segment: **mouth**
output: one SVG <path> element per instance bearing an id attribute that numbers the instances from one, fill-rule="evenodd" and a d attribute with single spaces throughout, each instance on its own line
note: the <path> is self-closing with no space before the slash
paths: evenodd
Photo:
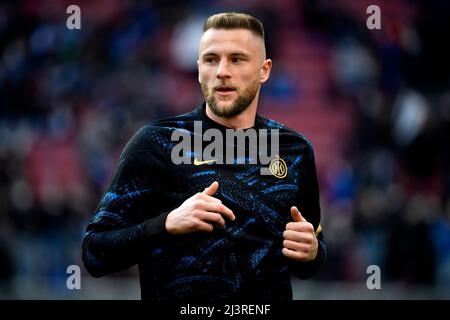
<path id="1" fill-rule="evenodd" d="M 219 86 L 215 87 L 215 91 L 219 92 L 221 94 L 229 94 L 237 90 L 235 88 L 231 86 L 227 86 L 223 85 L 224 86 Z"/>

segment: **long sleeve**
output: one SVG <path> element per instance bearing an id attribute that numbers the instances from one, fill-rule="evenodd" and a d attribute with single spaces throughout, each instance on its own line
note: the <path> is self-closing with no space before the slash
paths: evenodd
<path id="1" fill-rule="evenodd" d="M 93 217 L 88 224 L 83 244 L 83 261 L 86 268 L 92 276 L 99 277 L 114 272 L 120 271 L 135 265 L 139 260 L 139 254 L 143 248 L 147 248 L 158 241 L 158 237 L 166 232 L 164 225 L 168 212 L 161 213 L 156 210 L 152 212 L 157 206 L 155 204 L 158 192 L 158 163 L 155 159 L 155 151 L 144 147 L 144 135 L 141 130 L 129 143 L 122 154 L 108 189 L 102 198 Z"/>
<path id="2" fill-rule="evenodd" d="M 300 187 L 299 197 L 297 201 L 297 206 L 302 214 L 308 222 L 312 223 L 314 227 L 318 241 L 318 252 L 316 257 L 313 261 L 303 262 L 289 259 L 289 266 L 291 273 L 300 278 L 305 279 L 311 277 L 317 273 L 320 268 L 324 263 L 326 259 L 327 253 L 326 245 L 320 225 L 321 214 L 318 183 L 313 149 L 310 143 L 308 141 L 307 147 L 303 155 L 303 164 L 300 176 Z"/>

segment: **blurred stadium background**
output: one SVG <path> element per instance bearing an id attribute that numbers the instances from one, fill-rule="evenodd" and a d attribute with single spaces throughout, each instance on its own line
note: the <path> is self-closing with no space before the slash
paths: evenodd
<path id="1" fill-rule="evenodd" d="M 81 243 L 86 225 L 100 198 L 125 143 L 138 128 L 156 118 L 190 111 L 203 100 L 197 79 L 196 60 L 198 41 L 203 20 L 210 14 L 221 11 L 244 11 L 259 17 L 266 26 L 268 54 L 274 65 L 270 81 L 263 88 L 260 112 L 304 133 L 314 144 L 320 182 L 324 229 L 329 251 L 328 263 L 315 278 L 305 281 L 293 280 L 295 299 L 450 299 L 450 160 L 450 52 L 447 43 L 450 38 L 450 4 L 446 1 L 391 1 L 254 0 L 248 1 L 222 0 L 86 1 L 27 0 L 0 3 L 0 299 L 140 299 L 136 268 L 99 279 L 92 279 L 81 264 Z M 81 30 L 68 30 L 66 9 L 71 3 L 81 7 Z M 66 268 L 75 264 L 82 269 L 81 290 L 68 290 Z M 381 30 L 368 30 L 366 8 L 374 3 L 381 8 Z M 378 265 L 381 270 L 381 290 L 367 290 L 368 265 Z"/>

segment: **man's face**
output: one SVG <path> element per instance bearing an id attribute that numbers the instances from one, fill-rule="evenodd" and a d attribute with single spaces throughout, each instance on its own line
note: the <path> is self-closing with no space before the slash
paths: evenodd
<path id="1" fill-rule="evenodd" d="M 256 98 L 259 93 L 260 85 L 268 79 L 272 62 L 265 58 L 265 53 L 263 40 L 255 35 L 251 31 L 244 29 L 234 29 L 230 30 L 220 29 L 209 29 L 203 35 L 200 42 L 198 67 L 199 71 L 199 79 L 206 102 L 214 114 L 220 117 L 230 118 L 239 114 L 245 110 L 252 104 L 258 103 Z"/>

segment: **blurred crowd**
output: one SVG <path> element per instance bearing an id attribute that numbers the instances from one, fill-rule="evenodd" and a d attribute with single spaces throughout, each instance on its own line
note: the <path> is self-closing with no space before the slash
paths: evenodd
<path id="1" fill-rule="evenodd" d="M 203 101 L 197 78 L 197 49 L 203 21 L 208 15 L 221 11 L 244 11 L 259 17 L 265 26 L 268 55 L 275 62 L 271 78 L 262 90 L 261 113 L 276 120 L 279 113 L 292 114 L 290 126 L 303 133 L 316 145 L 324 230 L 329 250 L 328 262 L 314 281 L 365 282 L 368 265 L 380 265 L 383 281 L 408 285 L 440 286 L 448 298 L 450 286 L 450 51 L 445 44 L 450 34 L 450 5 L 442 1 L 376 1 L 381 10 L 381 30 L 369 30 L 366 25 L 368 1 L 276 0 L 235 1 L 231 0 L 202 1 L 194 0 L 105 1 L 26 0 L 0 4 L 0 297 L 20 297 L 18 284 L 38 283 L 55 291 L 65 291 L 67 265 L 81 265 L 81 243 L 87 223 L 107 185 L 125 143 L 144 124 L 154 119 L 190 111 Z M 320 148 L 327 114 L 343 116 L 346 135 L 332 135 L 332 144 L 339 147 L 333 157 L 325 156 L 326 148 Z M 68 30 L 66 7 L 75 3 L 81 8 L 81 30 Z M 318 61 L 314 65 L 297 55 L 307 48 Z M 308 117 L 313 119 L 305 133 L 302 125 Z M 305 74 L 292 74 L 297 63 Z M 136 275 L 132 269 L 115 276 Z M 331 121 L 337 123 L 339 119 L 332 115 Z"/>

